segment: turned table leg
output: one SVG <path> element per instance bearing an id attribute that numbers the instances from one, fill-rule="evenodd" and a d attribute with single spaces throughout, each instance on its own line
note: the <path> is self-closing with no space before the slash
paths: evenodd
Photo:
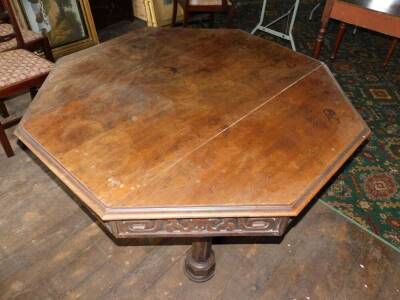
<path id="1" fill-rule="evenodd" d="M 203 282 L 208 280 L 214 276 L 215 270 L 215 258 L 214 253 L 212 249 L 212 238 L 199 238 L 192 243 L 192 247 L 187 255 L 185 262 L 185 272 L 188 278 L 193 281 L 198 282 Z"/>
<path id="2" fill-rule="evenodd" d="M 343 37 L 345 32 L 346 24 L 342 22 L 339 26 L 339 30 L 336 38 L 335 43 L 331 57 L 332 61 L 333 60 L 336 58 L 337 52 L 343 39 Z"/>

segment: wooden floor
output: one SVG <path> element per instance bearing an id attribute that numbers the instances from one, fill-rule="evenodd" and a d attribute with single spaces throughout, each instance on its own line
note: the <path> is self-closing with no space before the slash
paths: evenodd
<path id="1" fill-rule="evenodd" d="M 210 281 L 202 284 L 191 283 L 183 274 L 184 256 L 190 245 L 190 240 L 134 240 L 126 244 L 119 243 L 106 234 L 85 209 L 80 207 L 76 198 L 26 150 L 15 144 L 16 140 L 11 138 L 17 156 L 9 159 L 0 151 L 0 299 L 67 299 L 71 298 L 92 299 L 361 299 L 400 299 L 400 254 L 352 224 L 320 203 L 314 204 L 281 241 L 269 238 L 227 239 L 217 239 L 215 247 L 217 262 L 216 276 Z M 20 110 L 28 103 L 26 95 L 10 104 L 12 110 Z M 7 133 L 12 136 L 12 129 Z"/>

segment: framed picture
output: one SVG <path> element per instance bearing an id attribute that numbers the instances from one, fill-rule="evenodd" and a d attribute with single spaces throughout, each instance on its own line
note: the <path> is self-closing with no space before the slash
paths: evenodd
<path id="1" fill-rule="evenodd" d="M 172 22 L 172 14 L 173 0 L 132 0 L 134 12 L 134 16 L 142 20 L 146 21 L 149 27 L 158 27 L 170 25 Z M 183 9 L 178 4 L 177 21 L 181 21 L 183 18 Z"/>
<path id="2" fill-rule="evenodd" d="M 17 15 L 22 16 L 24 20 L 20 21 L 33 31 L 47 35 L 49 39 L 53 52 L 54 56 L 58 57 L 98 44 L 98 39 L 90 8 L 89 0 L 14 0 L 14 4 Z M 20 12 L 18 15 L 18 9 Z"/>

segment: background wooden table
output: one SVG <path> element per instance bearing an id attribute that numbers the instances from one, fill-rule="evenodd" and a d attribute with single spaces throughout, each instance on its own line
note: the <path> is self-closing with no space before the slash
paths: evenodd
<path id="1" fill-rule="evenodd" d="M 400 0 L 377 1 L 367 0 L 327 0 L 326 2 L 321 21 L 321 27 L 314 48 L 314 57 L 318 59 L 327 28 L 330 19 L 334 19 L 345 23 L 354 25 L 385 34 L 396 38 L 400 38 Z M 341 34 L 343 37 L 344 27 L 342 24 L 341 30 Z M 338 41 L 340 45 L 340 35 Z"/>

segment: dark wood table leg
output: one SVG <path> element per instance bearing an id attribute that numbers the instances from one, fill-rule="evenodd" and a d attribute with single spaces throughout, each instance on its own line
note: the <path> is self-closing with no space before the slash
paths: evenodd
<path id="1" fill-rule="evenodd" d="M 333 60 L 336 58 L 337 52 L 343 39 L 345 31 L 346 25 L 345 23 L 341 22 L 339 26 L 339 30 L 336 38 L 335 43 L 332 54 L 331 55 L 331 59 Z"/>
<path id="2" fill-rule="evenodd" d="M 194 241 L 185 261 L 185 273 L 189 279 L 195 282 L 204 282 L 212 278 L 215 272 L 215 257 L 214 253 L 212 249 L 212 238 L 199 238 Z"/>

